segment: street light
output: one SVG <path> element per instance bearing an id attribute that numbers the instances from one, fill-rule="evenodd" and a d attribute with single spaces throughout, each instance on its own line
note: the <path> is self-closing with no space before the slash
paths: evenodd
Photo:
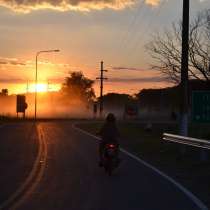
<path id="1" fill-rule="evenodd" d="M 48 53 L 59 52 L 61 51 L 57 49 L 55 50 L 48 50 L 40 51 L 36 53 L 36 66 L 35 81 L 35 113 L 34 118 L 36 121 L 37 113 L 37 77 L 38 63 L 38 56 L 43 53 Z"/>

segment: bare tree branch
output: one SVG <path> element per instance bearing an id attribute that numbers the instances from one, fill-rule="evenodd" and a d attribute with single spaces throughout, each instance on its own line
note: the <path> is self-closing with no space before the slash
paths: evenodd
<path id="1" fill-rule="evenodd" d="M 172 82 L 176 83 L 180 83 L 181 61 L 181 50 L 182 40 L 181 35 L 182 29 L 182 25 L 179 21 L 179 23 L 172 23 L 172 27 L 168 30 L 165 30 L 162 34 L 159 33 L 152 36 L 152 41 L 145 46 L 151 56 L 156 62 L 156 63 L 152 65 L 152 68 L 158 70 L 163 74 L 169 78 Z M 197 15 L 190 25 L 189 42 L 189 77 L 192 79 L 196 79 L 210 81 L 210 71 L 209 67 L 210 59 L 210 9 L 201 12 Z"/>

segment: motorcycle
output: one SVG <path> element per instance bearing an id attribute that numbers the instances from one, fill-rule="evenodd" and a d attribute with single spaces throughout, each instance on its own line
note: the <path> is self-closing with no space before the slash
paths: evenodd
<path id="1" fill-rule="evenodd" d="M 111 176 L 114 170 L 115 169 L 119 166 L 118 149 L 118 145 L 116 144 L 111 143 L 107 143 L 105 146 L 103 157 L 103 166 L 105 170 L 105 172 L 107 172 L 109 176 Z"/>

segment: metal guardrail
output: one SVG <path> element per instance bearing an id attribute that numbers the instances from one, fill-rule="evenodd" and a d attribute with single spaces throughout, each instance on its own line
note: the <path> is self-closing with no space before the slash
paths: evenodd
<path id="1" fill-rule="evenodd" d="M 171 134 L 167 133 L 163 133 L 163 140 L 168 141 L 169 141 L 173 142 L 187 145 L 197 147 L 199 148 L 210 149 L 210 141 L 206 140 L 193 138 L 189 137 L 186 137 L 178 135 Z"/>

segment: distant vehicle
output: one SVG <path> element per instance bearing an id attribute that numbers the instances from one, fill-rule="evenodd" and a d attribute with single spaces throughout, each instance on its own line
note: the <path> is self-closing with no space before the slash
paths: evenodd
<path id="1" fill-rule="evenodd" d="M 125 107 L 124 114 L 124 118 L 133 118 L 138 117 L 138 105 L 134 103 L 128 103 L 130 104 L 126 104 Z"/>
<path id="2" fill-rule="evenodd" d="M 118 145 L 111 143 L 109 143 L 105 145 L 105 147 L 103 157 L 103 166 L 105 170 L 105 172 L 107 172 L 109 176 L 111 176 L 115 168 L 117 168 L 119 166 L 118 149 Z"/>

